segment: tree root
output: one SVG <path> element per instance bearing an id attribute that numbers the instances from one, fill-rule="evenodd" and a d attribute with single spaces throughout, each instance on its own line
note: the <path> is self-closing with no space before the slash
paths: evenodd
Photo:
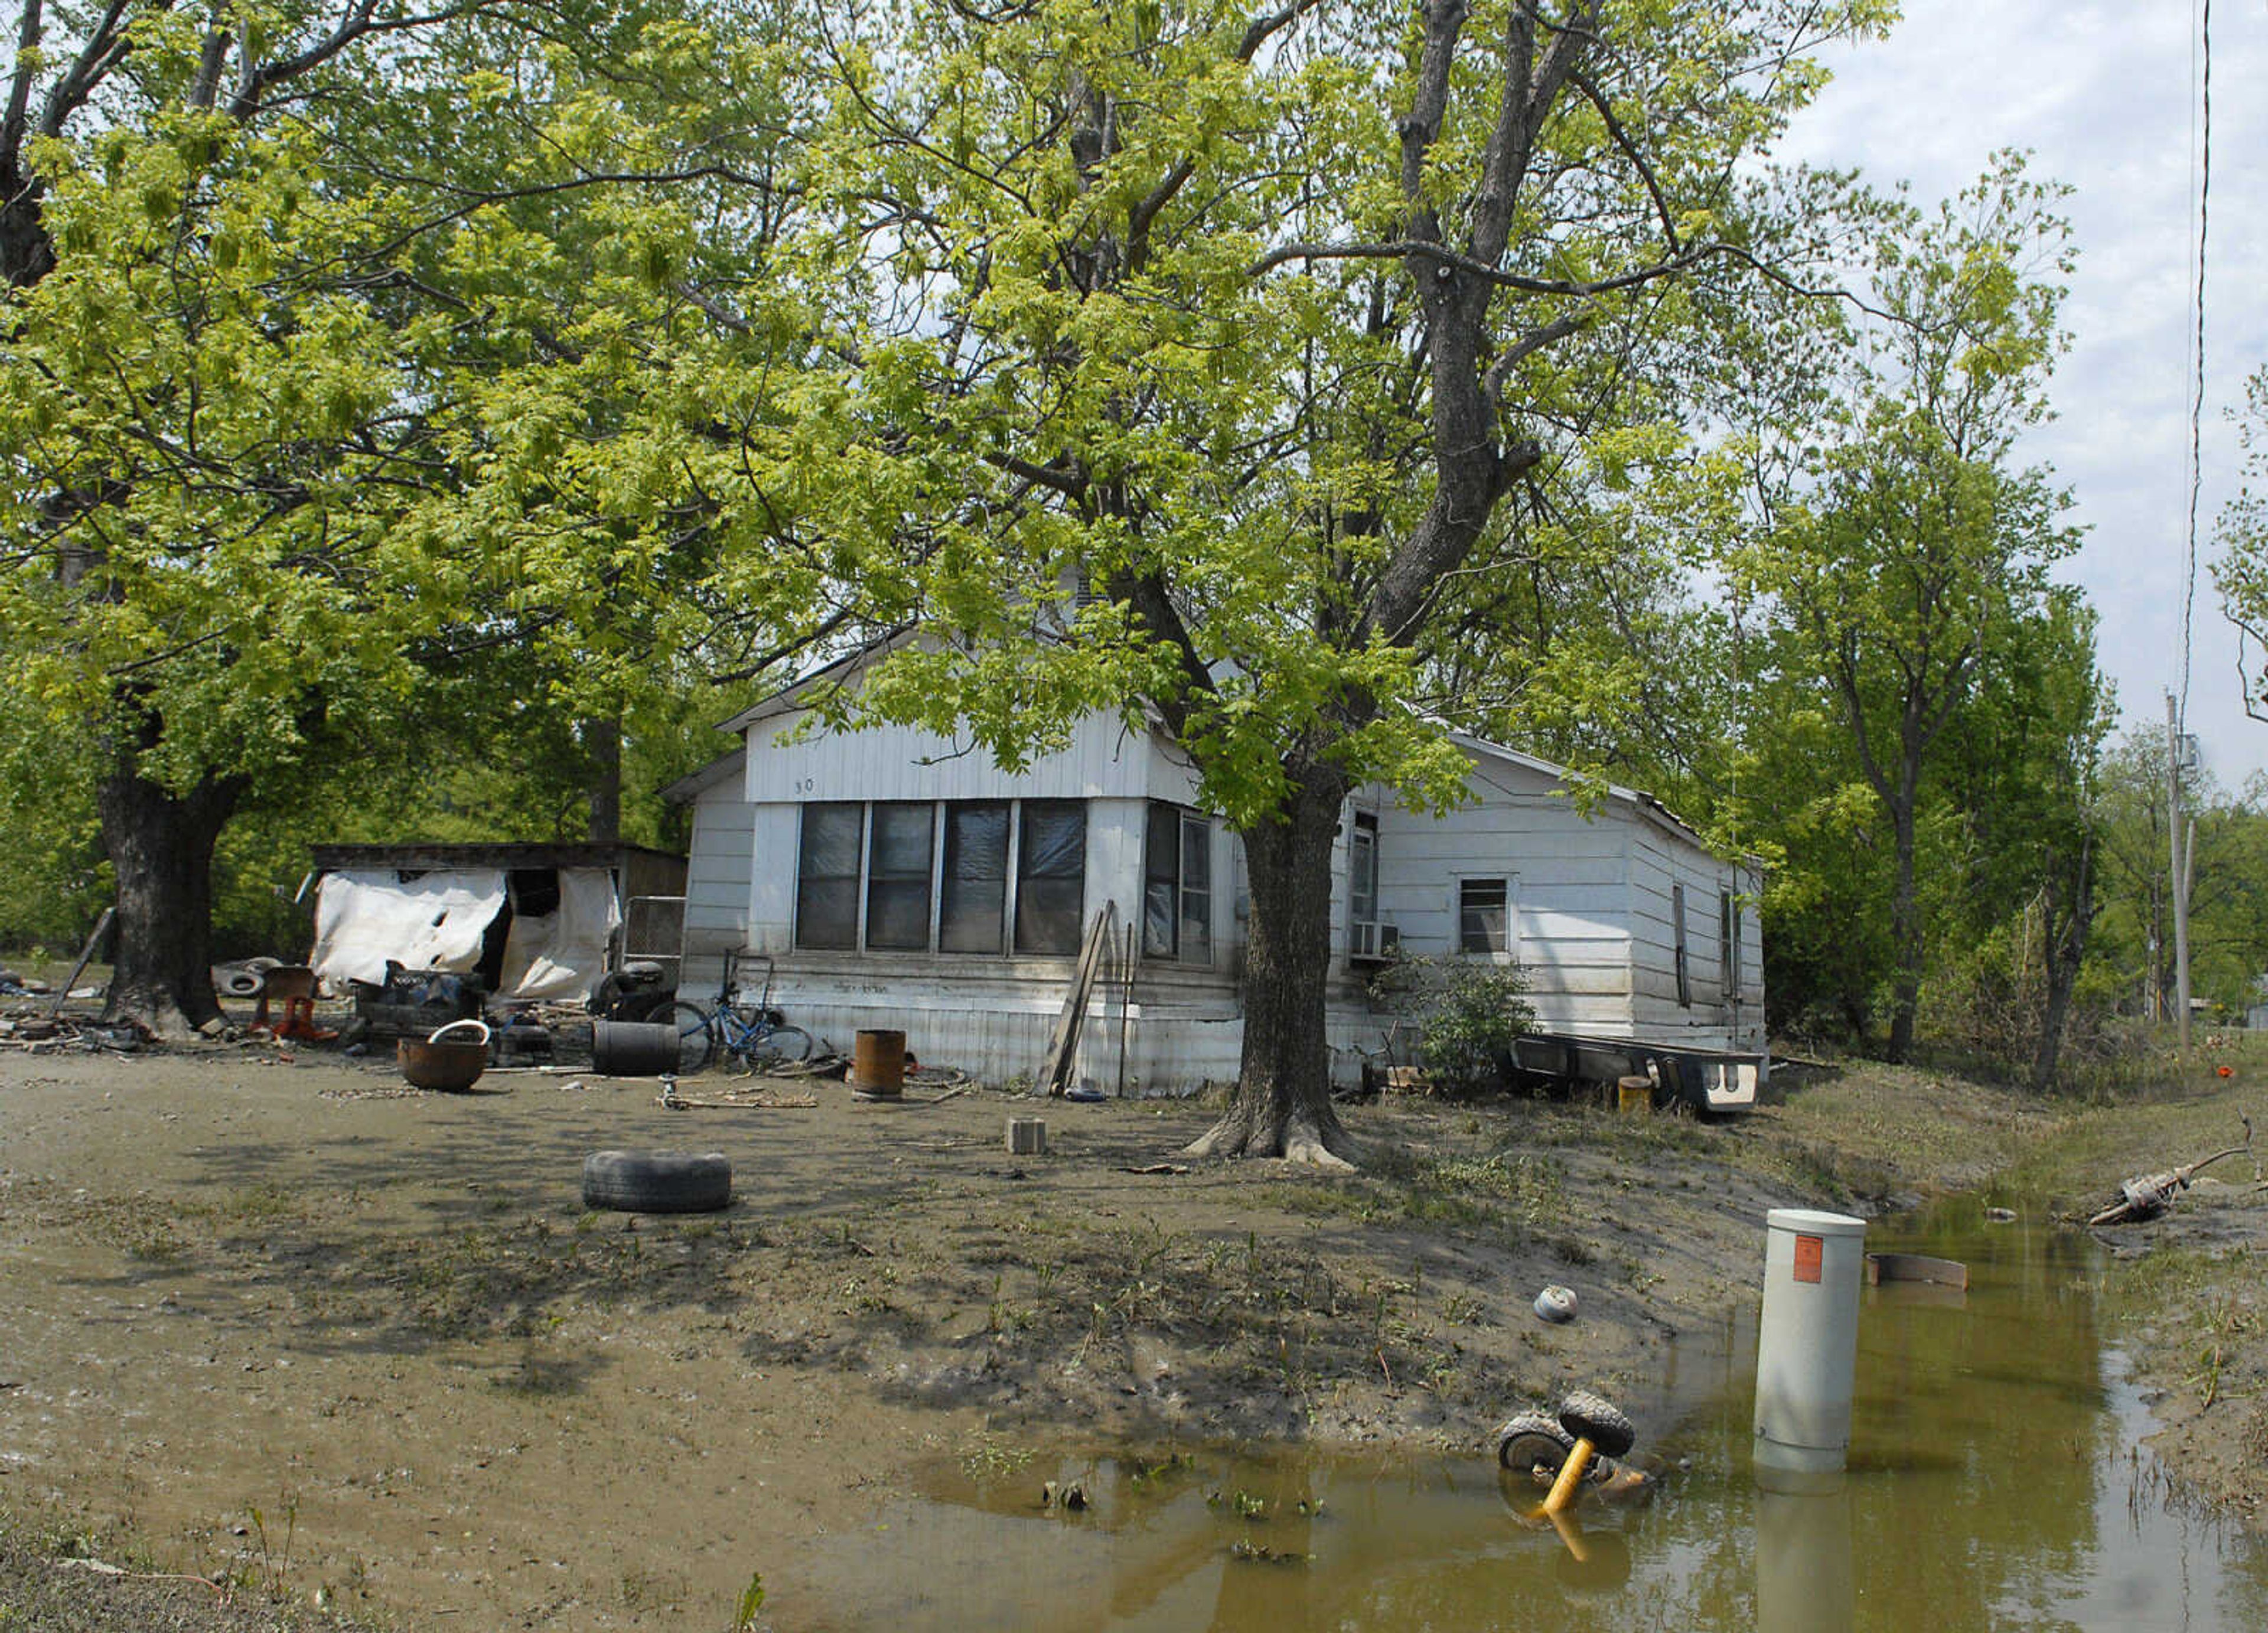
<path id="1" fill-rule="evenodd" d="M 1295 1109 L 1279 1122 L 1232 1110 L 1205 1133 L 1182 1149 L 1182 1154 L 1196 1157 L 1244 1158 L 1278 1158 L 1343 1173 L 1358 1171 L 1359 1147 L 1342 1128 L 1321 1126 L 1311 1115 Z"/>

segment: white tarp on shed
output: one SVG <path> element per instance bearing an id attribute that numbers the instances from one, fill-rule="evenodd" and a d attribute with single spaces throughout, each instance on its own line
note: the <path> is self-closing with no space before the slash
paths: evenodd
<path id="1" fill-rule="evenodd" d="M 558 871 L 559 904 L 554 912 L 536 918 L 516 911 L 506 942 L 501 974 L 504 996 L 514 998 L 581 1002 L 605 968 L 608 943 L 622 921 L 609 874 L 597 869 L 562 869 Z"/>
<path id="2" fill-rule="evenodd" d="M 319 885 L 313 966 L 319 976 L 340 986 L 350 980 L 382 984 L 389 960 L 412 968 L 469 972 L 479 964 L 485 931 L 505 904 L 505 875 L 500 868 L 424 872 L 404 882 L 394 869 L 327 872 Z"/>

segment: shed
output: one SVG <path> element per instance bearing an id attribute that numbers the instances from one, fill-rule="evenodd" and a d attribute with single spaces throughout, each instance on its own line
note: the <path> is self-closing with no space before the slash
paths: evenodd
<path id="1" fill-rule="evenodd" d="M 585 999 L 594 980 L 629 956 L 664 958 L 674 972 L 682 936 L 680 918 L 687 871 L 684 857 L 626 844 L 398 843 L 319 846 L 312 855 L 319 877 L 313 968 L 332 985 L 384 982 L 389 961 L 410 969 L 479 974 L 487 990 L 502 997 L 571 1002 Z"/>

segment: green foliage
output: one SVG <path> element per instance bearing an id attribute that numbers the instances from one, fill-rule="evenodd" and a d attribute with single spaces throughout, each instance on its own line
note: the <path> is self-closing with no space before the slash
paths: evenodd
<path id="1" fill-rule="evenodd" d="M 1498 1081 L 1504 1060 L 1520 1036 L 1535 1029 L 1535 1013 L 1523 996 L 1532 985 L 1526 971 L 1516 963 L 1407 957 L 1395 960 L 1371 981 L 1373 998 L 1417 1023 L 1419 1054 L 1431 1092 L 1454 1098 L 1470 1095 Z"/>

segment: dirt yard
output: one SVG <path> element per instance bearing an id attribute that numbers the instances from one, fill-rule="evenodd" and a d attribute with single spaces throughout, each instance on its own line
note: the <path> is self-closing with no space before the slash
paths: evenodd
<path id="1" fill-rule="evenodd" d="M 1712 1126 L 1508 1100 L 1469 1108 L 1399 1100 L 1350 1111 L 1369 1161 L 1353 1180 L 1263 1163 L 1184 1165 L 1174 1153 L 1209 1121 L 1194 1104 L 1027 1102 L 987 1091 L 862 1105 L 836 1082 L 767 1085 L 770 1106 L 667 1109 L 652 1081 L 493 1072 L 470 1094 L 419 1094 L 380 1065 L 222 1044 L 128 1057 L 0 1053 L 0 1563 L 77 1551 L 235 1584 L 237 1596 L 406 1627 L 723 1627 L 755 1573 L 775 1626 L 824 1625 L 822 1587 L 801 1564 L 815 1540 L 857 1528 L 926 1465 L 983 1466 L 1034 1440 L 1236 1441 L 1478 1453 L 1507 1411 L 1584 1381 L 1658 1425 L 1686 1409 L 1666 1357 L 1705 1350 L 1755 1285 L 1766 1208 L 1822 1203 L 1877 1212 L 2014 1168 L 2038 1185 L 2070 1184 L 2073 1157 L 2109 1173 L 2155 1138 L 2126 1114 L 2041 1110 L 1964 1084 L 1882 1070 L 1824 1074 L 1744 1119 Z M 2190 1246 L 2154 1256 L 2223 1343 L 2221 1411 L 2268 1351 L 2249 1304 L 2209 1303 L 2263 1216 L 2230 1184 L 2180 1216 Z M 578 1190 L 583 1155 L 607 1147 L 721 1151 L 732 1159 L 736 1199 L 724 1213 L 663 1217 L 585 1211 Z M 87 1593 L 139 1591 L 191 1617 L 209 1589 L 85 1576 Z M 1048 1154 L 1011 1159 L 1003 1135 L 1011 1112 L 1046 1118 Z M 1555 1281 L 1582 1298 L 1577 1326 L 1545 1327 L 1528 1306 Z M 2176 1109 L 2199 1129 L 2235 1122 L 2228 1105 Z"/>

